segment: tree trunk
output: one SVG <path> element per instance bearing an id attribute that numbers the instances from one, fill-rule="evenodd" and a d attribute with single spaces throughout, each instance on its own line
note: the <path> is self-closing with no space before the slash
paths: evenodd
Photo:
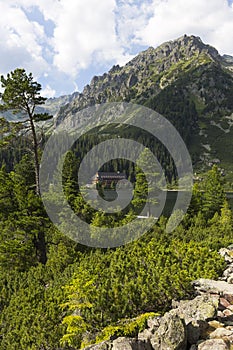
<path id="1" fill-rule="evenodd" d="M 39 167 L 40 167 L 39 163 L 38 148 L 38 144 L 36 132 L 35 127 L 32 116 L 33 115 L 29 114 L 30 118 L 30 123 L 33 137 L 33 141 L 34 161 L 35 173 L 36 189 L 36 193 L 39 197 L 40 196 L 39 175 Z M 47 254 L 46 247 L 45 234 L 42 227 L 42 229 L 43 230 L 39 231 L 35 244 L 36 249 L 38 261 L 43 264 L 46 264 L 47 260 Z"/>
<path id="2" fill-rule="evenodd" d="M 39 176 L 39 162 L 38 149 L 38 145 L 36 133 L 34 123 L 31 115 L 30 118 L 30 122 L 32 133 L 33 139 L 33 143 L 34 161 L 35 173 L 36 189 L 36 193 L 39 197 L 40 195 Z"/>

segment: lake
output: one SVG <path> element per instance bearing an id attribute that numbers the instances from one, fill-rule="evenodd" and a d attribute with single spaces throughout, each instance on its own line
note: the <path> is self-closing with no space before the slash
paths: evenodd
<path id="1" fill-rule="evenodd" d="M 162 215 L 166 216 L 170 216 L 177 198 L 177 195 L 178 191 L 173 191 L 175 190 L 171 191 L 167 191 L 166 203 L 162 212 Z M 110 201 L 116 199 L 116 192 L 111 190 L 106 190 L 104 191 L 105 199 L 109 201 L 109 204 L 112 202 Z M 231 208 L 233 212 L 233 192 L 227 192 L 226 194 Z M 119 193 L 120 195 L 124 197 L 124 190 L 120 190 Z M 145 216 L 148 214 L 144 211 L 140 214 Z"/>

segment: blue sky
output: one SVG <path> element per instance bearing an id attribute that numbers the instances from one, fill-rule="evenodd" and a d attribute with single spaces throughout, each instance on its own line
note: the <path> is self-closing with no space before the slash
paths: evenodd
<path id="1" fill-rule="evenodd" d="M 22 67 L 33 74 L 34 78 L 42 84 L 44 96 L 53 97 L 71 93 L 75 91 L 82 91 L 83 87 L 88 84 L 93 76 L 102 74 L 110 69 L 114 63 L 123 65 L 141 51 L 150 46 L 157 46 L 165 41 L 172 40 L 186 33 L 200 36 L 204 42 L 215 46 L 221 54 L 225 53 L 233 55 L 233 9 L 232 0 L 144 0 L 7 0 L 0 0 L 0 28 L 1 32 L 0 43 L 1 62 L 0 67 L 0 74 L 4 74 L 18 67 Z"/>

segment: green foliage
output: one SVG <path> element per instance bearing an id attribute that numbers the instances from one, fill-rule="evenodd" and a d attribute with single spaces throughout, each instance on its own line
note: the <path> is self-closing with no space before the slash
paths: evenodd
<path id="1" fill-rule="evenodd" d="M 157 164 L 153 163 L 153 159 L 151 156 L 151 152 L 146 147 L 139 157 L 138 162 L 136 168 L 136 181 L 134 191 L 134 197 L 132 203 L 135 208 L 142 209 L 147 202 L 148 212 L 148 216 L 151 216 L 154 211 L 153 208 L 158 202 L 156 198 L 158 192 L 157 183 L 157 179 L 159 174 Z"/>
<path id="2" fill-rule="evenodd" d="M 70 297 L 67 305 L 72 308 L 75 306 L 88 328 L 95 332 L 108 325 L 116 324 L 117 328 L 107 328 L 106 332 L 121 332 L 117 320 L 127 317 L 133 317 L 146 311 L 163 311 L 170 307 L 172 299 L 178 299 L 192 295 L 190 282 L 202 276 L 208 278 L 216 278 L 225 265 L 222 259 L 215 251 L 210 251 L 208 244 L 193 241 L 185 242 L 178 240 L 168 240 L 167 237 L 161 238 L 159 231 L 154 230 L 153 237 L 148 241 L 140 240 L 125 247 L 103 253 L 96 251 L 82 258 L 77 269 L 78 281 L 72 283 Z M 86 296 L 83 303 L 81 295 Z"/>
<path id="3" fill-rule="evenodd" d="M 0 106 L 2 110 L 12 110 L 14 113 L 23 112 L 28 116 L 28 114 L 33 114 L 36 105 L 44 104 L 46 98 L 40 96 L 41 85 L 33 80 L 32 72 L 27 75 L 25 70 L 21 68 L 18 68 L 11 72 L 7 74 L 7 77 L 1 76 L 1 83 L 4 91 L 0 96 L 4 103 Z"/>
<path id="4" fill-rule="evenodd" d="M 226 198 L 223 187 L 222 182 L 220 171 L 219 171 L 217 166 L 215 165 L 208 173 L 206 178 L 204 182 L 203 191 L 204 189 L 203 200 L 203 211 L 205 215 L 209 218 L 213 216 L 216 212 L 220 213 L 220 211 Z"/>
<path id="5" fill-rule="evenodd" d="M 207 172 L 206 176 L 203 182 L 196 183 L 193 188 L 193 194 L 191 204 L 189 209 L 189 213 L 196 214 L 201 211 L 206 219 L 211 219 L 215 213 L 220 213 L 223 206 L 226 200 L 226 195 L 224 191 L 223 182 L 221 174 L 217 166 L 215 164 L 211 170 Z"/>
<path id="6" fill-rule="evenodd" d="M 123 337 L 136 337 L 138 333 L 142 331 L 147 327 L 147 323 L 148 319 L 160 316 L 160 314 L 158 313 L 151 312 L 149 313 L 145 313 L 133 319 L 128 320 L 124 320 L 124 319 L 120 321 L 115 325 L 110 325 L 106 327 L 96 336 L 95 343 L 99 343 L 103 341 L 109 340 L 112 338 L 125 336 Z"/>
<path id="7" fill-rule="evenodd" d="M 65 237 L 49 222 L 41 201 L 34 191 L 35 178 L 32 159 L 27 154 L 11 173 L 3 166 L 0 171 L 0 332 L 0 350 L 73 349 L 118 336 L 133 336 L 146 327 L 148 317 L 162 313 L 170 308 L 173 299 L 190 298 L 194 294 L 190 282 L 200 277 L 217 279 L 225 267 L 225 263 L 217 250 L 232 243 L 233 235 L 233 222 L 232 213 L 225 199 L 218 169 L 214 168 L 208 173 L 202 185 L 196 183 L 190 209 L 179 226 L 169 235 L 165 232 L 166 218 L 162 218 L 147 234 L 135 241 L 114 249 L 96 249 L 86 248 Z M 91 212 L 78 192 L 76 181 L 76 151 L 68 152 L 62 175 L 65 196 L 77 214 L 82 216 L 97 226 L 111 227 L 131 220 L 135 216 L 131 210 L 127 215 L 120 214 L 114 217 L 105 217 L 102 212 Z M 41 264 L 40 250 L 38 246 L 42 234 L 46 246 L 47 260 L 45 264 Z M 145 184 L 145 174 L 142 174 L 141 190 Z M 149 168 L 147 175 L 154 174 L 154 168 Z M 56 204 L 56 192 L 51 199 Z M 146 186 L 150 190 L 150 182 Z"/>
<path id="8" fill-rule="evenodd" d="M 28 130 L 28 127 L 31 132 L 33 140 L 34 168 L 35 170 L 36 194 L 40 196 L 39 177 L 39 146 L 38 137 L 36 133 L 35 122 L 42 120 L 46 120 L 51 117 L 47 114 L 42 114 L 40 115 L 35 113 L 35 107 L 43 104 L 47 99 L 41 96 L 40 97 L 41 85 L 33 80 L 32 72 L 27 75 L 25 70 L 21 68 L 18 68 L 8 73 L 6 79 L 2 74 L 1 79 L 1 84 L 4 91 L 0 96 L 3 102 L 0 106 L 0 110 L 8 110 L 17 113 L 21 112 L 23 119 L 22 123 L 18 123 L 25 129 Z M 8 134 L 6 138 L 9 138 Z"/>

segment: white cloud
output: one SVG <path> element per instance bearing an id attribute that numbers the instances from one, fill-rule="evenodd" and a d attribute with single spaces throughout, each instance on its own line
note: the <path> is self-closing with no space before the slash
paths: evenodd
<path id="1" fill-rule="evenodd" d="M 56 90 L 51 88 L 51 87 L 48 83 L 41 91 L 41 95 L 45 97 L 50 98 L 54 97 L 56 93 Z"/>
<path id="2" fill-rule="evenodd" d="M 115 16 L 114 11 L 116 7 L 115 0 L 89 0 L 83 1 L 65 0 L 61 0 L 62 11 L 56 20 L 56 27 L 54 33 L 54 46 L 56 53 L 54 57 L 54 63 L 62 72 L 70 72 L 75 76 L 78 70 L 87 68 L 90 63 L 98 63 L 102 61 L 107 61 L 115 59 L 123 55 L 123 51 L 119 42 L 118 42 L 115 30 Z"/>
<path id="3" fill-rule="evenodd" d="M 43 27 L 36 22 L 29 21 L 22 9 L 16 6 L 12 6 L 8 3 L 0 1 L 0 13 L 5 14 L 0 16 L 0 26 L 1 36 L 0 40 L 1 60 L 1 73 L 5 73 L 11 69 L 21 66 L 28 68 L 32 68 L 40 74 L 48 65 L 42 56 L 42 45 L 38 42 L 43 41 L 44 35 Z"/>
<path id="4" fill-rule="evenodd" d="M 129 49 L 130 44 L 136 42 L 135 34 L 140 28 L 144 28 L 147 24 L 151 14 L 151 0 L 146 0 L 142 2 L 138 2 L 127 0 L 122 0 L 118 2 L 116 21 L 117 31 L 119 37 L 122 44 Z"/>
<path id="5" fill-rule="evenodd" d="M 213 0 L 209 1 L 205 0 L 153 0 L 153 6 L 150 7 L 153 8 L 152 16 L 145 27 L 138 29 L 136 35 L 138 40 L 141 44 L 157 46 L 163 42 L 169 40 L 174 39 L 184 34 L 192 34 L 200 36 L 204 41 L 214 46 L 222 53 L 233 54 L 233 8 L 229 4 L 227 0 Z"/>
<path id="6" fill-rule="evenodd" d="M 17 67 L 23 67 L 28 71 L 45 86 L 44 91 L 51 96 L 55 93 L 64 93 L 72 91 L 76 83 L 83 86 L 84 72 L 87 71 L 86 77 L 96 74 L 100 71 L 107 70 L 114 64 L 118 63 L 122 65 L 131 59 L 135 53 L 148 46 L 156 46 L 165 41 L 177 38 L 185 33 L 199 35 L 204 41 L 214 46 L 222 53 L 233 54 L 233 7 L 229 5 L 227 0 L 87 0 L 0 0 L 0 19 L 0 44 L 1 60 L 0 73 L 4 74 Z"/>

